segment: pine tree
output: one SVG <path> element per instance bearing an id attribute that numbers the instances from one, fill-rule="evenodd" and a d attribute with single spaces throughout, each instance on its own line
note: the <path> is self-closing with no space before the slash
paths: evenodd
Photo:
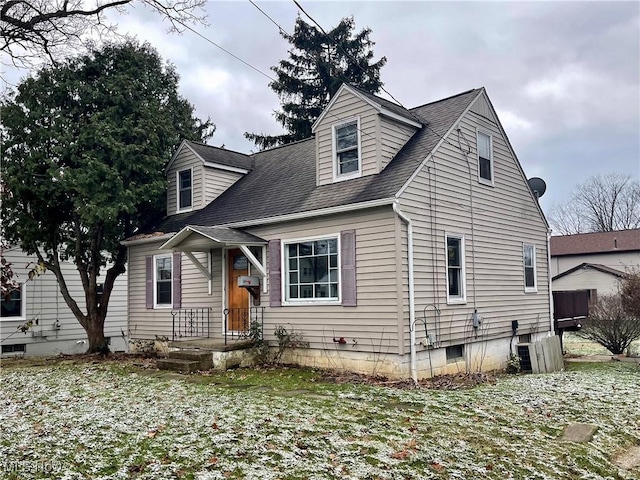
<path id="1" fill-rule="evenodd" d="M 382 57 L 376 62 L 372 64 L 374 42 L 370 40 L 371 28 L 366 28 L 354 35 L 355 23 L 353 17 L 343 18 L 337 26 L 326 33 L 307 23 L 298 16 L 293 36 L 281 31 L 282 36 L 292 45 L 288 59 L 282 60 L 272 68 L 278 78 L 268 85 L 280 96 L 282 110 L 274 113 L 276 120 L 283 126 L 287 133 L 283 135 L 273 136 L 245 132 L 245 137 L 263 149 L 311 137 L 311 127 L 341 85 L 346 82 L 372 93 L 378 92 L 383 85 L 380 79 L 380 70 L 386 63 L 386 57 Z"/>

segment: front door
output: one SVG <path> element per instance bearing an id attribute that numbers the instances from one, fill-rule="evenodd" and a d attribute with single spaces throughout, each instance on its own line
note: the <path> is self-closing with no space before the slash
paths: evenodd
<path id="1" fill-rule="evenodd" d="M 228 301 L 227 306 L 228 310 L 227 323 L 227 331 L 247 331 L 249 328 L 249 294 L 247 289 L 238 286 L 238 277 L 248 275 L 248 267 L 249 263 L 247 257 L 238 249 L 233 249 L 227 251 L 227 281 Z"/>

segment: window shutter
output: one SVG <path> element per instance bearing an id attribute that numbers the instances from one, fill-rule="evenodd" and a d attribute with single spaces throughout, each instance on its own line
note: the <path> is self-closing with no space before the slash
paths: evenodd
<path id="1" fill-rule="evenodd" d="M 177 309 L 181 308 L 181 252 L 174 252 L 172 260 L 172 291 L 173 299 L 172 297 L 173 308 Z"/>
<path id="2" fill-rule="evenodd" d="M 270 307 L 279 307 L 282 305 L 281 286 L 281 241 L 277 239 L 268 241 L 269 267 L 269 285 Z"/>
<path id="3" fill-rule="evenodd" d="M 146 308 L 148 309 L 152 309 L 154 305 L 153 304 L 153 256 L 146 256 Z"/>
<path id="4" fill-rule="evenodd" d="M 341 276 L 342 306 L 357 306 L 356 271 L 356 261 L 355 250 L 356 246 L 355 235 L 355 230 L 345 230 L 341 232 Z"/>

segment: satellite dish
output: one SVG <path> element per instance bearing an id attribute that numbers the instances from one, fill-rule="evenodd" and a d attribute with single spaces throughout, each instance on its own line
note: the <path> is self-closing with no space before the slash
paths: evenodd
<path id="1" fill-rule="evenodd" d="M 529 186 L 534 195 L 536 199 L 542 197 L 546 190 L 546 184 L 544 180 L 540 178 L 536 177 L 531 177 L 528 181 Z"/>

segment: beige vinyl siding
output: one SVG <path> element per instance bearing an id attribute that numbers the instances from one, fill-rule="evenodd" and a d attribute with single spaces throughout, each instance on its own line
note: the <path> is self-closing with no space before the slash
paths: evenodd
<path id="1" fill-rule="evenodd" d="M 619 278 L 613 275 L 596 270 L 592 268 L 584 268 L 552 281 L 552 291 L 588 290 L 596 289 L 598 294 L 614 294 L 618 292 L 619 284 Z"/>
<path id="2" fill-rule="evenodd" d="M 555 256 L 551 258 L 551 272 L 553 277 L 583 263 L 587 263 L 598 264 L 622 271 L 624 272 L 627 268 L 640 267 L 640 251 L 628 251 L 626 252 L 613 252 L 577 255 Z"/>
<path id="3" fill-rule="evenodd" d="M 414 234 L 417 331 L 420 339 L 420 328 L 424 332 L 422 321 L 424 307 L 433 303 L 440 308 L 442 314 L 438 318 L 431 307 L 427 311 L 427 328 L 443 346 L 476 341 L 470 318 L 475 306 L 484 320 L 477 339 L 511 336 L 511 320 L 519 320 L 519 333 L 540 332 L 550 330 L 548 284 L 546 225 L 530 193 L 525 179 L 497 125 L 471 110 L 459 122 L 462 133 L 472 149 L 467 160 L 458 147 L 457 131 L 452 132 L 409 185 L 400 198 L 402 208 L 414 221 Z M 466 303 L 447 305 L 446 260 L 445 237 L 446 233 L 464 235 L 465 257 Z M 478 183 L 476 148 L 476 126 L 492 134 L 495 187 Z M 525 243 L 535 245 L 537 293 L 524 293 L 523 247 Z M 404 328 L 408 339 L 408 319 Z M 406 269 L 403 276 L 408 289 Z"/>
<path id="4" fill-rule="evenodd" d="M 266 239 L 279 239 L 283 241 L 331 235 L 339 236 L 342 230 L 355 229 L 356 241 L 357 307 L 344 307 L 340 305 L 291 305 L 269 308 L 269 294 L 262 294 L 262 306 L 266 306 L 264 332 L 267 340 L 275 341 L 273 332 L 276 325 L 292 327 L 303 335 L 312 348 L 385 353 L 398 353 L 398 285 L 396 281 L 396 238 L 395 217 L 390 206 L 293 222 L 250 228 L 248 232 Z M 338 345 L 333 342 L 334 337 L 345 337 L 348 345 Z M 279 285 L 269 285 L 269 289 L 282 287 Z"/>
<path id="5" fill-rule="evenodd" d="M 484 96 L 480 96 L 474 103 L 470 108 L 470 112 L 472 112 L 483 117 L 493 123 L 497 123 L 496 119 L 491 108 L 487 100 Z"/>
<path id="6" fill-rule="evenodd" d="M 192 209 L 196 210 L 204 207 L 203 173 L 204 167 L 201 158 L 194 154 L 192 150 L 187 147 L 182 147 L 174 161 L 166 172 L 167 177 L 167 215 L 172 215 L 177 213 L 177 172 L 190 168 L 192 168 L 192 178 L 193 198 Z"/>
<path id="7" fill-rule="evenodd" d="M 26 314 L 24 319 L 19 320 L 1 319 L 0 324 L 0 338 L 4 339 L 13 334 L 4 344 L 24 343 L 29 344 L 46 342 L 88 339 L 86 333 L 67 305 L 61 294 L 54 273 L 48 271 L 32 280 L 28 280 L 28 273 L 37 263 L 36 257 L 27 255 L 16 248 L 3 250 L 3 257 L 12 264 L 16 281 L 25 284 L 26 304 Z M 111 296 L 104 331 L 106 337 L 120 337 L 122 331 L 127 332 L 127 297 L 127 275 L 120 275 L 116 281 Z M 84 290 L 75 265 L 66 261 L 62 266 L 62 272 L 71 295 L 82 311 L 86 313 Z M 26 321 L 36 319 L 39 321 L 26 334 L 13 332 Z M 105 269 L 97 282 L 104 281 Z M 53 329 L 57 320 L 60 326 L 59 330 Z M 41 337 L 46 335 L 46 340 Z"/>
<path id="8" fill-rule="evenodd" d="M 166 253 L 157 249 L 163 242 L 154 243 L 129 247 L 129 321 L 132 338 L 149 339 L 154 339 L 158 336 L 172 337 L 172 321 L 171 308 L 146 309 L 146 257 Z M 211 336 L 219 335 L 222 330 L 222 251 L 218 249 L 212 251 L 213 290 L 210 296 L 207 280 L 186 255 L 182 254 L 181 265 L 182 274 L 181 279 L 181 308 L 212 307 Z M 207 252 L 195 252 L 194 255 L 203 265 L 208 266 Z"/>
<path id="9" fill-rule="evenodd" d="M 376 134 L 378 118 L 377 111 L 368 104 L 348 91 L 343 90 L 323 119 L 317 126 L 315 135 L 317 144 L 317 185 L 333 183 L 333 141 L 332 126 L 356 117 L 360 118 L 361 171 L 363 175 L 378 173 L 379 169 L 378 163 Z"/>
<path id="10" fill-rule="evenodd" d="M 395 156 L 416 131 L 415 127 L 405 125 L 380 115 L 379 119 L 380 125 L 380 163 L 378 171 L 382 171 Z"/>
<path id="11" fill-rule="evenodd" d="M 204 166 L 204 178 L 205 182 L 204 187 L 204 195 L 203 206 L 207 205 L 221 194 L 243 176 L 243 174 L 228 171 L 212 167 L 208 167 Z"/>

